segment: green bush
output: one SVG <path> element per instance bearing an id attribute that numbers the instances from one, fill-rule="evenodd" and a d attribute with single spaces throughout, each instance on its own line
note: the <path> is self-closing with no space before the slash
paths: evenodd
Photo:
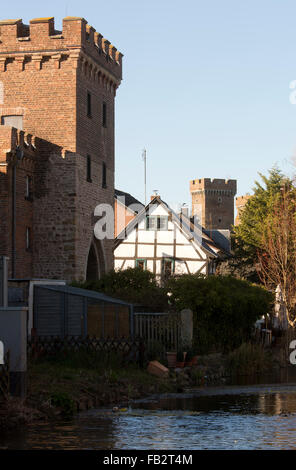
<path id="1" fill-rule="evenodd" d="M 76 281 L 72 282 L 72 286 L 97 291 L 113 297 L 115 297 L 130 303 L 138 304 L 149 307 L 155 311 L 163 311 L 167 309 L 168 301 L 166 290 L 163 288 L 158 286 L 155 276 L 152 272 L 138 268 L 128 268 L 128 269 L 116 271 L 111 271 L 104 275 L 100 280 L 79 282 Z"/>
<path id="2" fill-rule="evenodd" d="M 193 347 L 200 354 L 207 354 L 214 351 L 228 352 L 238 347 L 244 342 L 249 341 L 256 321 L 271 310 L 273 303 L 273 295 L 262 287 L 233 277 L 211 276 L 207 278 L 199 275 L 184 275 L 178 278 L 171 279 L 166 286 L 171 294 L 170 298 L 175 308 L 179 311 L 185 308 L 192 309 L 194 318 Z"/>

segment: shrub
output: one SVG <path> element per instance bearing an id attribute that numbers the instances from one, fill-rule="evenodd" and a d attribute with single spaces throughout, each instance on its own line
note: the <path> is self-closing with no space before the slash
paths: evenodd
<path id="1" fill-rule="evenodd" d="M 207 278 L 197 275 L 185 275 L 169 281 L 167 287 L 171 294 L 170 298 L 175 308 L 180 311 L 185 308 L 190 308 L 193 312 L 194 325 L 193 336 L 193 345 L 200 355 L 215 351 L 228 352 L 240 346 L 241 343 L 249 340 L 253 330 L 255 321 L 270 311 L 273 303 L 273 295 L 264 288 L 233 277 L 211 276 Z"/>
<path id="2" fill-rule="evenodd" d="M 87 289 L 93 290 L 104 293 L 107 295 L 118 298 L 127 302 L 149 307 L 156 311 L 162 311 L 167 309 L 168 303 L 166 291 L 164 288 L 158 286 L 155 276 L 152 272 L 138 268 L 128 268 L 128 269 L 116 271 L 111 271 L 104 275 L 100 280 L 79 282 L 76 281 L 72 282 L 72 286 Z"/>

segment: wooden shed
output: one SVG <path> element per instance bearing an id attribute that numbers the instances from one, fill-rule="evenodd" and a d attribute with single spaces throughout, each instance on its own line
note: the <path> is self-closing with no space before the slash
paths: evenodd
<path id="1" fill-rule="evenodd" d="M 59 336 L 63 338 L 67 336 L 94 336 L 98 338 L 104 338 L 133 337 L 133 305 L 97 292 L 64 285 L 35 285 L 34 290 L 33 327 L 37 336 Z"/>

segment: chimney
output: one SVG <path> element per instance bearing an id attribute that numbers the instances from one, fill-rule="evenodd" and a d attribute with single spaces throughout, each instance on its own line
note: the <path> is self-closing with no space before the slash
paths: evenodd
<path id="1" fill-rule="evenodd" d="M 158 190 L 154 190 L 153 192 L 153 196 L 152 194 L 150 198 L 151 202 L 154 198 L 159 198 L 160 200 L 160 195 L 158 194 Z"/>
<path id="2" fill-rule="evenodd" d="M 187 218 L 189 217 L 189 210 L 188 206 L 184 204 L 183 206 L 182 204 L 181 211 L 180 215 L 183 217 L 183 216 Z"/>
<path id="3" fill-rule="evenodd" d="M 8 305 L 8 258 L 4 256 L 1 256 L 0 259 L 0 308 L 3 307 L 7 307 Z"/>

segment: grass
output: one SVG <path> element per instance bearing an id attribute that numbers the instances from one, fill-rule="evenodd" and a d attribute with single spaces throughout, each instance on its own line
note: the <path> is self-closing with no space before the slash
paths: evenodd
<path id="1" fill-rule="evenodd" d="M 98 399 L 101 406 L 140 397 L 149 393 L 173 391 L 173 385 L 170 381 L 152 376 L 144 369 L 140 369 L 136 364 L 123 363 L 121 357 L 115 354 L 90 353 L 82 351 L 78 353 L 60 354 L 50 358 L 40 358 L 29 363 L 29 399 L 31 403 L 35 402 L 41 405 L 57 406 L 63 409 L 65 415 L 69 415 L 74 412 L 74 404 L 88 398 Z"/>
<path id="2" fill-rule="evenodd" d="M 253 375 L 261 373 L 268 372 L 272 366 L 272 357 L 270 351 L 265 349 L 260 345 L 253 344 L 249 343 L 243 343 L 240 347 L 233 351 L 227 356 L 226 361 L 226 370 L 232 375 Z"/>

